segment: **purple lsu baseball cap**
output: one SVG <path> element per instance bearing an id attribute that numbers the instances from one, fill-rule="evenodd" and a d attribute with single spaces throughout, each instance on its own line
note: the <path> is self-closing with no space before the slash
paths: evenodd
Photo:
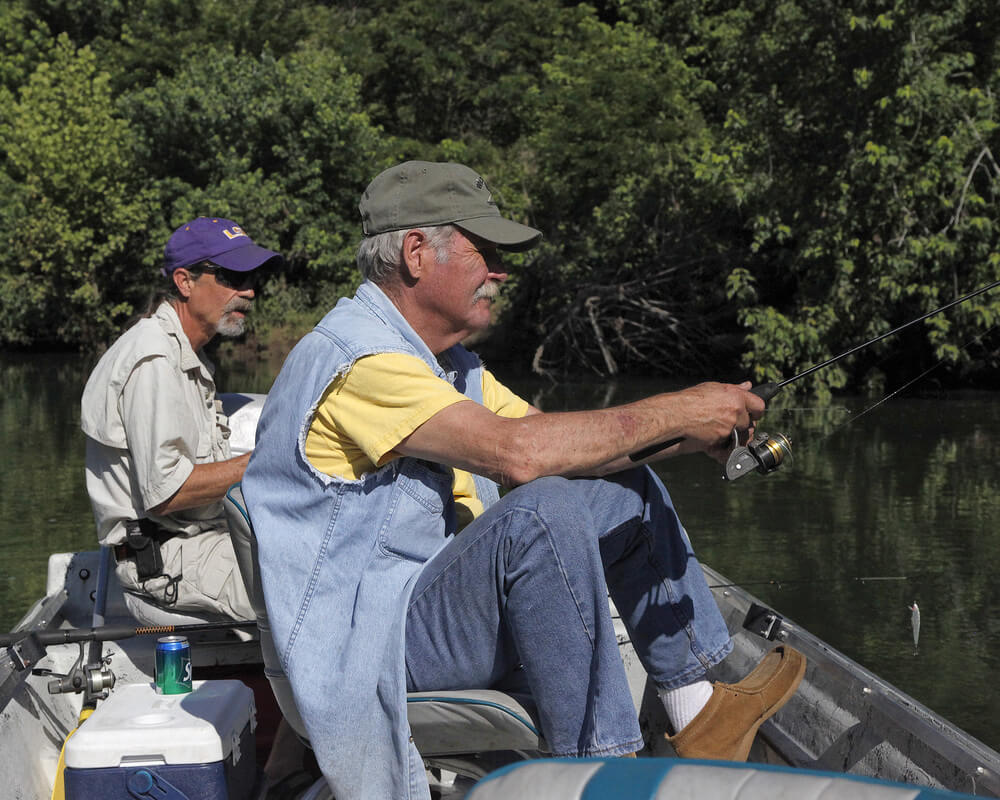
<path id="1" fill-rule="evenodd" d="M 282 261 L 282 255 L 256 245 L 246 232 L 234 221 L 221 218 L 201 216 L 179 227 L 170 237 L 165 248 L 163 274 L 168 275 L 178 268 L 191 266 L 206 260 L 224 268 L 242 272 L 254 270 L 273 260 Z"/>

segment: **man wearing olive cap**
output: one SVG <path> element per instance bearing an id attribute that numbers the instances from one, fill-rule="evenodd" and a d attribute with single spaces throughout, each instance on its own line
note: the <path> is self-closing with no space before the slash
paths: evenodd
<path id="1" fill-rule="evenodd" d="M 125 592 L 126 605 L 142 622 L 153 624 L 214 618 L 254 619 L 236 562 L 221 502 L 226 489 L 241 478 L 250 454 L 232 457 L 228 441 L 229 429 L 216 396 L 214 368 L 202 349 L 215 335 L 236 336 L 242 333 L 261 268 L 281 262 L 279 254 L 258 246 L 233 220 L 201 216 L 177 228 L 166 244 L 162 271 L 167 286 L 153 296 L 145 316 L 122 335 L 101 358 L 89 378 L 83 394 L 81 424 L 87 440 L 86 479 L 101 543 L 115 550 L 117 576 Z"/>
<path id="2" fill-rule="evenodd" d="M 741 685 L 710 684 L 705 671 L 732 650 L 728 633 L 664 487 L 648 467 L 636 466 L 628 455 L 668 440 L 680 440 L 649 458 L 702 451 L 719 457 L 734 428 L 746 434 L 765 406 L 745 385 L 704 384 L 619 407 L 586 412 L 544 414 L 503 386 L 460 342 L 489 324 L 492 301 L 506 276 L 500 250 L 527 250 L 540 240 L 540 231 L 503 218 L 483 177 L 463 165 L 410 162 L 386 170 L 371 182 L 360 201 L 364 235 L 357 261 L 365 280 L 353 298 L 344 298 L 291 352 L 268 397 L 243 489 L 258 541 L 261 575 L 274 637 L 319 763 L 337 798 L 427 797 L 427 784 L 407 726 L 404 692 L 493 687 L 521 672 L 530 689 L 545 739 L 556 756 L 618 755 L 644 747 L 607 603 L 609 590 L 644 665 L 660 690 L 680 755 L 745 760 L 756 728 L 791 696 L 805 671 L 801 654 L 779 647 Z M 497 485 L 513 487 L 501 500 Z"/>

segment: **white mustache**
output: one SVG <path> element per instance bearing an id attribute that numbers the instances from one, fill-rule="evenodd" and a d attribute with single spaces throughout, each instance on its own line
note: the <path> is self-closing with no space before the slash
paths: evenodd
<path id="1" fill-rule="evenodd" d="M 474 294 L 474 302 L 475 302 L 481 299 L 493 299 L 499 294 L 500 288 L 499 283 L 492 281 L 488 281 L 478 288 Z"/>

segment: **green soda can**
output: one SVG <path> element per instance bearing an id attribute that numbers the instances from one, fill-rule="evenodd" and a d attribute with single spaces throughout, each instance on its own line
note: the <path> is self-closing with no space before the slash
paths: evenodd
<path id="1" fill-rule="evenodd" d="M 185 636 L 173 635 L 159 638 L 155 650 L 154 679 L 157 694 L 184 694 L 192 691 L 192 669 L 189 643 Z"/>

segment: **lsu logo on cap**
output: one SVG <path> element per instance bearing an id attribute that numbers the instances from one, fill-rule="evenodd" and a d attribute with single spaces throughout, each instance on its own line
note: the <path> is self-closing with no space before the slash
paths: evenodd
<path id="1" fill-rule="evenodd" d="M 240 237 L 245 237 L 249 238 L 247 234 L 238 226 L 234 226 L 230 229 L 223 229 L 223 232 L 226 237 L 231 240 Z"/>

